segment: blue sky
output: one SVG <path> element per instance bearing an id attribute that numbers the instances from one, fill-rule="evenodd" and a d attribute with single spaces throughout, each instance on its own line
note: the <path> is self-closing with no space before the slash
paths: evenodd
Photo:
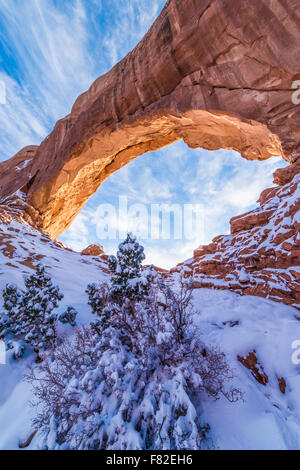
<path id="1" fill-rule="evenodd" d="M 159 13 L 165 2 L 159 0 L 0 0 L 0 79 L 6 84 L 6 105 L 0 105 L 0 159 L 4 160 L 12 156 L 21 148 L 29 144 L 38 144 L 52 129 L 56 121 L 70 112 L 71 107 L 77 96 L 88 88 L 95 79 L 107 71 L 130 51 L 143 36 Z M 234 152 L 228 151 L 209 152 L 201 149 L 191 150 L 182 142 L 178 142 L 157 152 L 139 157 L 110 177 L 90 200 L 69 229 L 59 239 L 77 251 L 94 242 L 103 243 L 108 254 L 116 251 L 118 240 L 98 240 L 96 227 L 99 205 L 105 203 L 113 204 L 117 208 L 119 196 L 126 196 L 130 205 L 137 203 L 149 204 L 154 203 L 202 204 L 204 211 L 204 227 L 194 240 L 143 240 L 148 261 L 164 267 L 174 266 L 178 262 L 191 257 L 193 249 L 199 244 L 209 243 L 213 236 L 229 232 L 229 218 L 256 207 L 255 202 L 263 189 L 272 185 L 272 174 L 274 169 L 287 164 L 281 159 L 273 158 L 265 162 L 248 162 Z"/>

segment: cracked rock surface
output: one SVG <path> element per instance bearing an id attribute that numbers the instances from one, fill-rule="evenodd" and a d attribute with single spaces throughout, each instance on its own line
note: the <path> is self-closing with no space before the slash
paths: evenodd
<path id="1" fill-rule="evenodd" d="M 289 162 L 294 162 L 300 154 L 299 146 L 300 108 L 292 103 L 292 83 L 300 78 L 299 9 L 298 0 L 246 0 L 239 2 L 228 0 L 169 0 L 158 18 L 140 43 L 109 72 L 95 81 L 87 92 L 77 99 L 70 114 L 58 122 L 52 132 L 39 147 L 27 147 L 10 160 L 0 164 L 1 183 L 0 197 L 6 197 L 20 189 L 26 192 L 28 201 L 41 214 L 43 227 L 54 239 L 67 228 L 88 199 L 109 175 L 139 155 L 156 150 L 182 138 L 191 148 L 200 147 L 212 150 L 221 148 L 234 149 L 247 159 L 264 159 L 274 155 L 283 155 Z"/>

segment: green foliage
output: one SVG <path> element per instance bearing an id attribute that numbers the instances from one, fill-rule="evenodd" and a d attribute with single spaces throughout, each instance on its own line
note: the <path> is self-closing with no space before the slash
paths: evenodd
<path id="1" fill-rule="evenodd" d="M 33 346 L 36 351 L 55 347 L 56 339 L 56 325 L 57 315 L 52 311 L 58 307 L 59 300 L 62 300 L 63 296 L 58 287 L 52 284 L 51 277 L 46 273 L 43 265 L 39 264 L 36 272 L 27 278 L 25 282 L 26 290 L 23 299 L 21 312 L 23 319 L 23 331 L 25 335 L 25 341 Z"/>
<path id="2" fill-rule="evenodd" d="M 10 333 L 17 335 L 21 333 L 21 328 L 19 312 L 23 297 L 22 293 L 15 284 L 7 284 L 5 288 L 2 293 L 5 312 L 0 315 L 0 338 L 3 339 Z"/>
<path id="3" fill-rule="evenodd" d="M 120 300 L 125 298 L 134 301 L 142 301 L 149 293 L 151 282 L 155 274 L 155 273 L 153 268 L 147 269 L 142 269 L 142 262 L 145 260 L 144 247 L 138 243 L 135 236 L 129 233 L 125 241 L 120 244 L 117 254 L 117 259 L 115 256 L 111 256 L 108 261 L 109 268 L 113 274 L 111 280 L 111 289 L 116 298 Z"/>
<path id="4" fill-rule="evenodd" d="M 36 352 L 55 347 L 57 336 L 56 332 L 57 314 L 53 312 L 58 306 L 63 297 L 58 286 L 53 285 L 51 278 L 46 272 L 43 265 L 39 263 L 35 273 L 25 279 L 25 285 L 26 289 L 24 293 L 18 290 L 17 286 L 10 284 L 7 285 L 3 292 L 4 307 L 5 313 L 0 316 L 0 336 L 8 340 L 8 344 L 12 344 L 9 340 L 14 339 L 24 340 L 28 344 L 32 346 Z"/>
<path id="5" fill-rule="evenodd" d="M 70 306 L 68 306 L 65 312 L 60 315 L 59 317 L 59 321 L 64 324 L 69 324 L 73 327 L 77 326 L 76 325 L 76 318 L 78 313 L 74 307 Z"/>

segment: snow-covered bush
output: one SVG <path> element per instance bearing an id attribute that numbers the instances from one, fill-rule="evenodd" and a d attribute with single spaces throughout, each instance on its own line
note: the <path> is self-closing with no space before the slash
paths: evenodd
<path id="1" fill-rule="evenodd" d="M 147 296 L 150 288 L 152 278 L 155 274 L 154 268 L 142 269 L 142 262 L 145 260 L 144 247 L 137 242 L 136 238 L 133 234 L 129 233 L 125 241 L 120 244 L 117 254 L 117 258 L 111 255 L 108 261 L 109 268 L 113 274 L 111 280 L 112 290 L 116 297 L 122 299 L 126 298 L 132 300 L 141 300 Z"/>
<path id="2" fill-rule="evenodd" d="M 58 302 L 63 299 L 63 295 L 60 291 L 58 286 L 53 285 L 51 278 L 46 272 L 43 265 L 39 263 L 35 273 L 25 279 L 25 284 L 26 290 L 23 297 L 20 310 L 23 334 L 25 335 L 25 341 L 33 347 L 36 352 L 50 348 L 54 348 L 56 344 L 56 326 L 57 314 L 53 312 L 58 306 Z"/>
<path id="3" fill-rule="evenodd" d="M 97 449 L 204 449 L 209 426 L 201 419 L 200 407 L 202 394 L 206 393 L 216 399 L 223 395 L 232 402 L 240 398 L 240 391 L 226 386 L 232 375 L 223 353 L 205 346 L 201 341 L 193 323 L 192 293 L 189 282 L 181 279 L 175 291 L 157 281 L 148 292 L 148 296 L 128 309 L 126 304 L 115 303 L 109 297 L 109 288 L 103 288 L 108 296 L 106 305 L 100 308 L 99 329 L 93 327 L 79 330 L 74 338 L 68 340 L 56 349 L 53 357 L 31 371 L 28 380 L 32 383 L 41 413 L 35 418 L 35 427 L 44 433 L 41 448 Z M 103 312 L 107 309 L 109 313 L 103 322 Z"/>
<path id="4" fill-rule="evenodd" d="M 0 315 L 0 338 L 3 339 L 11 333 L 15 335 L 19 335 L 21 331 L 20 314 L 19 314 L 23 297 L 22 293 L 15 284 L 7 284 L 2 294 L 3 298 L 3 304 L 5 312 Z"/>
<path id="5" fill-rule="evenodd" d="M 15 285 L 11 284 L 7 285 L 3 292 L 4 308 L 5 312 L 0 316 L 0 338 L 6 339 L 8 348 L 12 349 L 11 345 L 20 341 L 20 346 L 15 356 L 19 357 L 24 348 L 21 341 L 31 345 L 37 354 L 41 351 L 51 348 L 52 349 L 56 346 L 57 336 L 57 315 L 54 311 L 58 306 L 63 297 L 58 286 L 53 285 L 51 278 L 46 272 L 43 265 L 39 264 L 34 273 L 25 279 L 25 291 L 21 292 Z M 77 313 L 73 308 L 69 308 L 65 314 L 61 315 L 60 319 L 64 324 L 67 320 L 73 325 Z"/>
<path id="6" fill-rule="evenodd" d="M 147 268 L 142 268 L 142 262 L 145 258 L 144 249 L 136 240 L 135 236 L 129 233 L 125 241 L 120 244 L 117 257 L 111 256 L 108 262 L 112 275 L 109 283 L 103 283 L 99 285 L 95 283 L 89 284 L 86 291 L 88 295 L 88 305 L 92 308 L 92 313 L 97 315 L 97 319 L 91 323 L 92 328 L 99 334 L 110 325 L 119 328 L 121 327 L 118 317 L 134 317 L 136 310 L 136 304 L 146 299 L 149 295 L 156 278 L 156 273 L 153 267 Z"/>
<path id="7" fill-rule="evenodd" d="M 73 327 L 77 326 L 76 325 L 76 318 L 78 314 L 77 310 L 73 307 L 72 306 L 68 306 L 65 312 L 60 315 L 59 317 L 59 321 L 63 324 L 69 324 Z"/>

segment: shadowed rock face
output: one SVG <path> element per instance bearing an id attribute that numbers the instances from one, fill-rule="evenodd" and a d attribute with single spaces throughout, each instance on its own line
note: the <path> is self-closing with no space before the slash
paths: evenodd
<path id="1" fill-rule="evenodd" d="M 0 164 L 1 184 L 0 195 L 2 199 L 21 189 L 27 194 L 27 200 L 40 214 L 43 227 L 54 239 L 67 228 L 88 199 L 108 176 L 141 154 L 156 150 L 182 138 L 191 148 L 200 147 L 212 150 L 223 148 L 238 150 L 244 158 L 262 160 L 274 155 L 282 155 L 292 163 L 300 154 L 300 109 L 292 103 L 292 83 L 300 78 L 299 9 L 298 0 L 244 0 L 240 2 L 232 0 L 170 0 L 143 40 L 119 63 L 109 72 L 95 81 L 89 90 L 78 98 L 68 116 L 57 123 L 52 133 L 37 147 L 26 148 L 9 161 Z"/>
<path id="2" fill-rule="evenodd" d="M 267 189 L 262 192 L 258 201 L 260 205 L 255 210 L 231 219 L 231 234 L 218 236 L 208 246 L 201 246 L 195 251 L 192 259 L 174 269 L 178 271 L 184 270 L 187 275 L 193 274 L 195 280 L 194 287 L 205 287 L 223 289 L 229 289 L 242 294 L 267 297 L 272 300 L 286 303 L 300 309 L 300 159 L 293 164 L 274 173 L 274 180 L 279 186 Z"/>

